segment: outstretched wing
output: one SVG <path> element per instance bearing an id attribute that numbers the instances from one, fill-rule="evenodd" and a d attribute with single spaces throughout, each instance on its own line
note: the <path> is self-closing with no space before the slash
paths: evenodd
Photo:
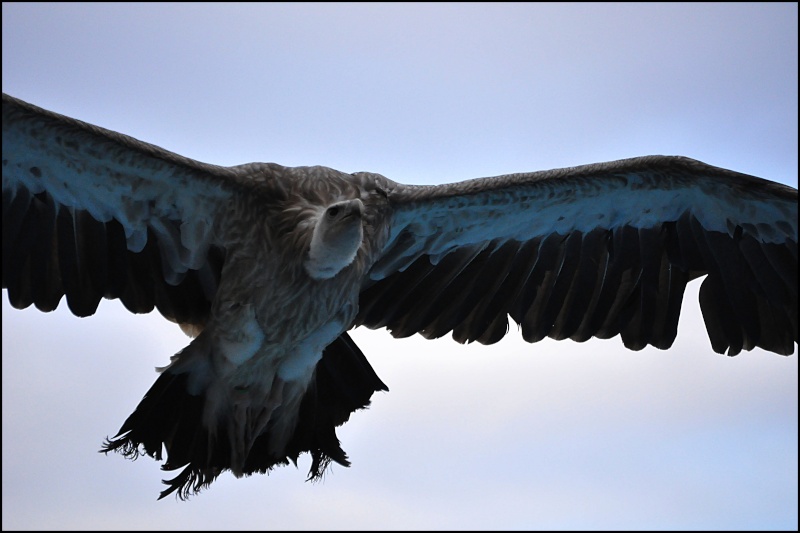
<path id="1" fill-rule="evenodd" d="M 399 186 L 389 194 L 394 210 L 390 239 L 363 288 L 357 322 L 372 328 L 387 327 L 397 338 L 418 333 L 431 339 L 451 332 L 458 342 L 495 343 L 508 332 L 508 315 L 521 326 L 523 338 L 532 343 L 544 338 L 584 340 L 621 335 L 625 346 L 636 351 L 649 344 L 664 349 L 674 342 L 685 284 L 705 274 L 699 298 L 713 350 L 731 355 L 757 347 L 782 354 L 793 354 L 798 338 L 798 211 L 797 189 L 679 157 L 653 156 L 558 170 L 480 179 L 442 186 Z"/>
<path id="2" fill-rule="evenodd" d="M 107 130 L 39 108 L 4 94 L 2 103 L 3 205 L 3 285 L 14 308 L 25 308 L 32 304 L 44 311 L 54 310 L 65 294 L 70 311 L 79 316 L 93 315 L 101 298 L 119 298 L 131 312 L 144 313 L 156 307 L 165 317 L 183 324 L 203 325 L 215 292 L 224 256 L 223 245 L 215 240 L 214 224 L 238 186 L 235 169 L 206 165 L 121 134 Z"/>

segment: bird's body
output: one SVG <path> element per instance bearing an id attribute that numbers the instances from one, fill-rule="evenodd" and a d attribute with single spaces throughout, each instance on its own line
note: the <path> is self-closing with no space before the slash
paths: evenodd
<path id="1" fill-rule="evenodd" d="M 367 236 L 374 239 L 369 228 L 381 226 L 386 196 L 364 194 L 333 170 L 316 167 L 307 169 L 286 169 L 275 181 L 281 191 L 274 190 L 269 178 L 264 180 L 262 192 L 267 199 L 234 196 L 220 220 L 213 224 L 218 230 L 215 239 L 226 244 L 226 260 L 205 326 L 190 324 L 186 328 L 199 335 L 191 345 L 178 356 L 170 371 L 190 375 L 189 392 L 206 398 L 201 420 L 208 427 L 225 426 L 219 433 L 227 433 L 231 450 L 231 470 L 238 476 L 248 471 L 244 463 L 257 437 L 263 434 L 267 453 L 280 461 L 298 423 L 301 402 L 325 349 L 350 327 L 357 313 L 361 279 L 374 258 L 367 247 L 361 247 L 365 223 Z M 316 229 L 335 216 L 350 220 L 357 231 L 344 259 L 327 252 Z M 252 224 L 252 217 L 236 216 L 239 212 L 260 212 L 259 224 Z M 338 276 L 343 265 L 352 267 Z M 369 206 L 362 218 L 361 205 Z M 382 245 L 386 235 L 374 241 Z M 321 249 L 319 254 L 308 253 Z"/>
<path id="2" fill-rule="evenodd" d="M 227 468 L 240 475 L 266 471 L 308 452 L 312 455 L 311 477 L 319 477 L 330 460 L 348 464 L 334 431 L 353 411 L 367 405 L 373 392 L 386 389 L 346 331 L 355 326 L 386 327 L 396 336 L 439 337 L 449 333 L 460 342 L 494 343 L 506 334 L 510 315 L 527 341 L 621 336 L 626 348 L 669 347 L 675 338 L 685 283 L 705 275 L 699 298 L 714 351 L 734 354 L 757 346 L 781 354 L 793 354 L 797 341 L 797 190 L 685 158 L 654 156 L 564 169 L 479 179 L 443 186 L 409 186 L 366 172 L 348 174 L 324 167 L 289 168 L 267 162 L 221 168 L 191 160 L 140 141 L 52 113 L 3 95 L 3 285 L 13 306 L 53 310 L 64 295 L 73 314 L 93 315 L 101 298 L 118 298 L 132 312 L 158 311 L 196 338 L 167 367 L 105 450 L 118 450 L 133 458 L 142 452 L 160 459 L 166 448 L 165 470 L 184 469 L 165 490 L 184 496 L 208 484 Z"/>

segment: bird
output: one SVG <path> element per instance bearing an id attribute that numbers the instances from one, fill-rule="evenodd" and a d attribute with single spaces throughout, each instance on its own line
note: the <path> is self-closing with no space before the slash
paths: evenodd
<path id="1" fill-rule="evenodd" d="M 394 336 L 451 337 L 459 343 L 495 344 L 516 325 L 525 341 L 620 337 L 625 349 L 669 348 L 676 337 L 684 290 L 689 281 L 703 277 L 698 297 L 712 351 L 732 356 L 757 347 L 781 355 L 793 355 L 798 341 L 798 192 L 792 187 L 679 156 L 647 156 L 566 168 L 473 179 L 444 185 L 406 185 L 372 172 L 347 173 L 322 166 L 286 167 L 272 162 L 223 167 L 196 161 L 128 136 L 52 112 L 3 93 L 3 287 L 13 308 L 53 311 L 64 297 L 69 310 L 79 318 L 94 315 L 101 299 L 119 299 L 130 313 L 157 312 L 177 325 L 192 339 L 159 370 L 158 378 L 114 436 L 105 440 L 100 452 L 117 452 L 132 460 L 144 454 L 162 462 L 163 471 L 179 471 L 160 494 L 185 499 L 205 489 L 226 470 L 239 478 L 293 463 L 305 452 L 312 456 L 308 479 L 320 479 L 330 464 L 351 465 L 335 432 L 354 412 L 367 407 L 374 393 L 388 390 L 347 332 L 354 327 L 385 328 Z"/>

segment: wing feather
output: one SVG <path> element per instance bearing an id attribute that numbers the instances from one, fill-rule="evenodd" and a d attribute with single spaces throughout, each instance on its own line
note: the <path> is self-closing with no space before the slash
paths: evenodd
<path id="1" fill-rule="evenodd" d="M 357 324 L 388 328 L 398 337 L 418 332 L 429 338 L 451 333 L 458 342 L 497 342 L 507 332 L 509 316 L 520 326 L 524 339 L 532 343 L 547 337 L 584 341 L 592 337 L 608 338 L 620 335 L 626 347 L 637 350 L 651 344 L 664 350 L 674 342 L 685 285 L 691 280 L 705 275 L 700 301 L 713 349 L 733 355 L 757 346 L 783 354 L 793 353 L 797 340 L 797 191 L 786 186 L 679 157 L 654 156 L 543 172 L 480 179 L 443 186 L 397 186 L 388 194 L 394 214 L 387 245 L 372 268 L 361 295 Z"/>
<path id="2" fill-rule="evenodd" d="M 568 293 L 564 296 L 564 302 L 555 327 L 560 339 L 571 338 L 581 338 L 577 334 L 584 317 L 590 314 L 590 305 L 596 301 L 594 297 L 598 282 L 598 275 L 604 272 L 604 253 L 607 231 L 595 229 L 585 235 L 580 250 L 580 257 L 576 264 L 577 269 Z"/>

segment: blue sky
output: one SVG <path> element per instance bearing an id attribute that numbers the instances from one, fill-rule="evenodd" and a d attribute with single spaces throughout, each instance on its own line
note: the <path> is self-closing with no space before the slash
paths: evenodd
<path id="1" fill-rule="evenodd" d="M 384 331 L 355 330 L 354 337 L 391 392 L 375 395 L 371 409 L 356 413 L 338 433 L 353 466 L 334 466 L 322 483 L 304 483 L 309 462 L 238 481 L 227 473 L 191 502 L 155 501 L 163 474 L 148 457 L 133 462 L 95 452 L 105 436 L 114 434 L 172 355 L 188 343 L 181 330 L 158 315 L 132 316 L 115 302 L 104 301 L 95 317 L 74 319 L 63 305 L 54 313 L 12 310 L 3 296 L 3 529 L 403 529 L 571 529 L 575 528 L 796 529 L 798 525 L 798 360 L 756 351 L 728 359 L 711 351 L 692 286 L 688 291 L 677 340 L 670 350 L 625 351 L 619 339 L 525 344 L 515 331 L 496 346 L 462 346 L 451 340 L 393 339 Z M 270 160 L 287 166 L 321 164 L 348 172 L 369 170 L 405 183 L 437 183 L 653 154 L 681 155 L 798 187 L 798 11 L 797 4 L 541 5 L 537 4 L 333 5 L 44 5 L 2 4 L 2 90 L 40 106 L 148 141 L 189 157 L 221 165 Z"/>

